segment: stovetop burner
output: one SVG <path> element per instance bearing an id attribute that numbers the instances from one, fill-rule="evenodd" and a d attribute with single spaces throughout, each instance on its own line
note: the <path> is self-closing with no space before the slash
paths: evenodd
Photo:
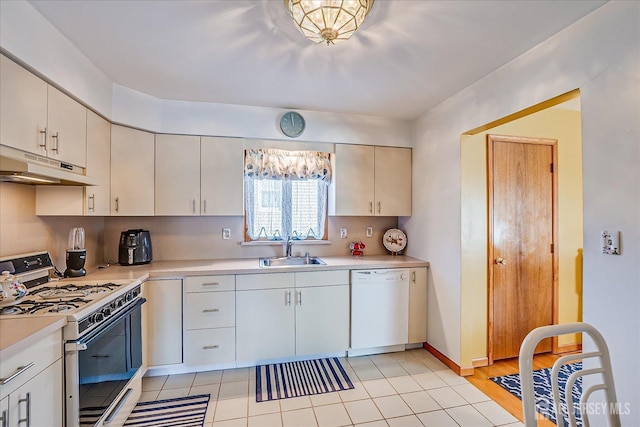
<path id="1" fill-rule="evenodd" d="M 46 286 L 35 289 L 31 291 L 31 295 L 39 297 L 46 300 L 51 299 L 69 298 L 78 297 L 82 298 L 87 297 L 92 294 L 98 294 L 111 291 L 119 287 L 120 285 L 110 282 L 109 283 L 81 285 L 69 284 L 58 286 Z"/>
<path id="2" fill-rule="evenodd" d="M 15 315 L 30 314 L 57 313 L 63 312 L 76 309 L 90 301 L 82 298 L 74 298 L 69 300 L 58 299 L 57 301 L 36 301 L 32 300 L 22 301 L 17 304 L 0 309 L 0 315 Z"/>

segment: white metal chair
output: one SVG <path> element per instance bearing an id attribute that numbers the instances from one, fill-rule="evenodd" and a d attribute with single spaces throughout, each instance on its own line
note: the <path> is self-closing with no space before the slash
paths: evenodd
<path id="1" fill-rule="evenodd" d="M 533 330 L 524 339 L 520 349 L 519 358 L 524 423 L 526 427 L 537 427 L 537 422 L 533 378 L 533 356 L 535 347 L 542 339 L 566 334 L 581 333 L 589 335 L 595 344 L 596 350 L 592 352 L 566 355 L 559 358 L 554 364 L 551 372 L 552 378 L 553 398 L 558 426 L 564 425 L 563 418 L 563 408 L 568 414 L 569 427 L 576 427 L 576 419 L 574 411 L 575 405 L 573 401 L 571 391 L 575 382 L 580 377 L 599 374 L 602 381 L 583 390 L 579 405 L 580 410 L 585 408 L 590 395 L 597 390 L 604 390 L 606 400 L 609 425 L 613 427 L 621 427 L 619 412 L 613 409 L 617 403 L 609 353 L 606 343 L 602 335 L 590 324 L 577 322 L 573 323 L 540 327 Z M 597 359 L 598 367 L 585 369 L 573 373 L 569 376 L 565 388 L 566 403 L 563 405 L 560 398 L 558 379 L 558 374 L 561 367 L 566 364 L 578 360 L 586 360 L 593 358 Z M 583 426 L 589 427 L 588 411 L 581 411 Z"/>

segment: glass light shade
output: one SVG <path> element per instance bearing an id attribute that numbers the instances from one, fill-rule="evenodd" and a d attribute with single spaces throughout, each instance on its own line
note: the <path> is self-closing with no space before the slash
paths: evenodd
<path id="1" fill-rule="evenodd" d="M 372 7 L 374 0 L 284 0 L 286 9 L 290 14 L 295 24 L 305 37 L 317 43 L 331 44 L 349 39 L 354 32 L 359 28 Z"/>

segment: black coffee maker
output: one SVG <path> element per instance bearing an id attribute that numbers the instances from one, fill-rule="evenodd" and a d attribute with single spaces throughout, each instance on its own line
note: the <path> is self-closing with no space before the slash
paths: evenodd
<path id="1" fill-rule="evenodd" d="M 68 246 L 66 253 L 66 265 L 67 267 L 64 273 L 64 277 L 80 277 L 86 275 L 85 264 L 86 257 L 85 240 L 85 233 L 83 227 L 73 227 L 70 231 L 69 235 Z"/>
<path id="2" fill-rule="evenodd" d="M 149 230 L 139 229 L 131 229 L 121 232 L 119 244 L 119 264 L 124 265 L 132 265 L 145 264 L 151 262 L 152 258 L 152 249 Z"/>

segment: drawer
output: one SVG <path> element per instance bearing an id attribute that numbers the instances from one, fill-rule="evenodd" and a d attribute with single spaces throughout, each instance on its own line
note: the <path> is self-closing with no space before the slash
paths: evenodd
<path id="1" fill-rule="evenodd" d="M 226 327 L 231 327 L 235 326 L 235 291 L 229 292 L 193 293 L 185 295 L 184 317 L 185 321 L 185 329 L 189 330 L 198 329 Z"/>
<path id="2" fill-rule="evenodd" d="M 235 275 L 221 275 L 219 276 L 190 276 L 185 279 L 185 292 L 189 293 L 219 291 L 231 291 L 235 290 Z"/>
<path id="3" fill-rule="evenodd" d="M 243 290 L 250 290 L 273 289 L 293 287 L 294 285 L 294 273 L 269 273 L 265 274 L 254 274 L 240 275 L 236 276 L 236 289 L 240 291 Z"/>
<path id="4" fill-rule="evenodd" d="M 5 384 L 0 386 L 0 399 L 12 392 L 42 371 L 54 362 L 62 357 L 62 344 L 61 329 L 36 342 L 28 348 L 3 358 L 0 364 L 0 378 L 5 379 L 18 372 L 20 367 L 24 367 L 33 362 L 33 366 L 23 371 L 13 379 Z"/>
<path id="5" fill-rule="evenodd" d="M 186 331 L 184 348 L 185 356 L 185 364 L 188 366 L 196 366 L 211 365 L 235 362 L 235 328 L 218 328 L 214 329 L 210 329 L 192 330 Z"/>
<path id="6" fill-rule="evenodd" d="M 334 270 L 332 271 L 302 272 L 295 272 L 295 288 L 316 286 L 337 285 L 349 285 L 349 270 Z"/>

